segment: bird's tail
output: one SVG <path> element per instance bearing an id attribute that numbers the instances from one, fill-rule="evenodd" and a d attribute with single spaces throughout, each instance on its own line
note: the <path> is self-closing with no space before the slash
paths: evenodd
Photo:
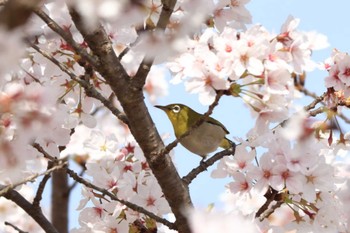
<path id="1" fill-rule="evenodd" d="M 235 143 L 225 137 L 221 142 L 219 146 L 222 148 L 227 149 L 231 148 L 231 146 L 232 148 L 234 144 L 235 146 Z"/>

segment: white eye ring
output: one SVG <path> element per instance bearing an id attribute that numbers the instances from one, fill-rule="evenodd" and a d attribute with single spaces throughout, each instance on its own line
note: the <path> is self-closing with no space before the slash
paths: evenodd
<path id="1" fill-rule="evenodd" d="M 180 110 L 181 109 L 179 105 L 175 105 L 172 109 L 172 110 L 174 113 L 178 113 Z"/>

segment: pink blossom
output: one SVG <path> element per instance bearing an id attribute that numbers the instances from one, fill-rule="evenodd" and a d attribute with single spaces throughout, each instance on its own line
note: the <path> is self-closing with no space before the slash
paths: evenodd
<path id="1" fill-rule="evenodd" d="M 328 88 L 332 87 L 337 91 L 344 90 L 345 87 L 343 82 L 342 81 L 339 77 L 339 73 L 340 73 L 338 65 L 332 65 L 329 71 L 329 77 L 328 75 L 325 79 L 325 86 Z"/>
<path id="2" fill-rule="evenodd" d="M 240 172 L 236 172 L 231 174 L 234 180 L 233 182 L 229 183 L 229 188 L 231 192 L 236 193 L 242 193 L 249 192 L 252 187 L 252 180 Z"/>
<path id="3" fill-rule="evenodd" d="M 249 175 L 254 179 L 258 181 L 256 183 L 253 188 L 265 194 L 269 187 L 271 180 L 273 176 L 273 169 L 274 165 L 272 157 L 267 153 L 264 153 L 260 158 L 259 162 L 259 166 L 257 169 L 253 169 L 249 171 Z"/>
<path id="4" fill-rule="evenodd" d="M 168 74 L 164 68 L 156 66 L 152 66 L 152 67 L 148 75 L 146 80 L 146 84 L 144 86 L 144 90 L 148 93 L 150 101 L 154 104 L 156 103 L 158 98 L 168 95 L 168 85 L 165 78 Z"/>
<path id="5" fill-rule="evenodd" d="M 276 94 L 286 94 L 290 91 L 288 87 L 290 87 L 292 84 L 291 74 L 285 69 L 276 69 L 276 70 L 265 72 L 265 85 L 267 86 L 267 90 L 269 93 Z"/>
<path id="6" fill-rule="evenodd" d="M 216 8 L 214 12 L 215 26 L 221 31 L 227 23 L 232 26 L 238 29 L 245 28 L 245 24 L 251 23 L 251 16 L 249 11 L 245 8 L 245 4 L 246 4 L 251 0 L 231 0 L 233 1 L 225 0 L 220 0 L 217 4 Z"/>
<path id="7" fill-rule="evenodd" d="M 316 198 L 317 191 L 326 192 L 328 192 L 335 189 L 333 181 L 334 175 L 333 169 L 330 165 L 324 164 L 317 164 L 304 172 L 304 174 L 306 178 L 306 182 L 303 187 L 303 191 L 302 195 L 304 199 L 310 202 L 315 202 Z"/>
<path id="8" fill-rule="evenodd" d="M 231 213 L 220 213 L 215 212 L 211 213 L 200 211 L 190 211 L 190 218 L 191 228 L 194 233 L 201 233 L 224 232 L 241 232 L 250 233 L 257 232 L 254 224 L 247 218 L 239 214 Z"/>
<path id="9" fill-rule="evenodd" d="M 338 69 L 339 71 L 338 76 L 341 81 L 347 86 L 350 86 L 350 56 L 348 55 L 347 55 L 337 63 Z"/>
<path id="10" fill-rule="evenodd" d="M 271 185 L 274 189 L 279 190 L 286 188 L 292 193 L 296 194 L 302 192 L 303 188 L 303 186 L 306 182 L 306 178 L 299 173 L 298 173 L 291 171 L 283 164 L 277 164 L 273 169 L 273 176 L 271 180 Z"/>

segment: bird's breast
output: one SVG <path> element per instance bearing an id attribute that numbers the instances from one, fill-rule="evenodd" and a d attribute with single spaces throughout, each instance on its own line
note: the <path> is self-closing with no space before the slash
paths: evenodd
<path id="1" fill-rule="evenodd" d="M 226 133 L 223 128 L 217 125 L 205 122 L 197 128 L 192 131 L 189 135 L 180 140 L 180 143 L 187 149 L 193 153 L 197 154 L 203 157 L 210 153 L 214 151 L 219 147 L 220 143 L 223 139 L 225 137 Z"/>

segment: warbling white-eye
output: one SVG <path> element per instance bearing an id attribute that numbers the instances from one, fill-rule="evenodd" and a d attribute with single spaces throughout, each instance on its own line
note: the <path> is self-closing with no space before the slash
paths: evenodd
<path id="1" fill-rule="evenodd" d="M 208 154 L 214 151 L 219 147 L 226 149 L 230 148 L 233 143 L 224 136 L 229 133 L 223 124 L 213 118 L 208 117 L 206 121 L 202 123 L 199 127 L 195 128 L 190 134 L 181 139 L 180 138 L 180 143 L 187 149 L 193 153 L 198 155 L 205 159 Z M 170 104 L 166 106 L 154 106 L 165 111 L 173 126 L 176 138 L 178 138 L 189 130 L 198 120 L 202 118 L 203 114 L 198 113 L 189 107 L 185 105 L 181 104 Z"/>

